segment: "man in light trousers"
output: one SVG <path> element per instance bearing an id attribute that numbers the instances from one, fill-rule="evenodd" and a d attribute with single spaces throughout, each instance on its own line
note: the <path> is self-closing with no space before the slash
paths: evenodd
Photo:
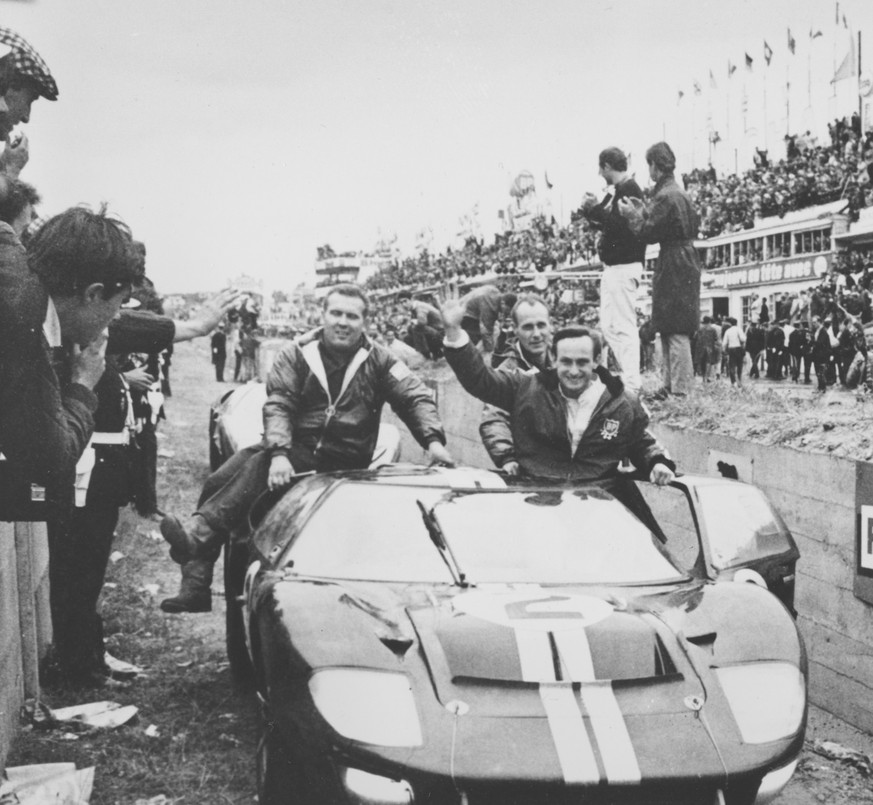
<path id="1" fill-rule="evenodd" d="M 632 232 L 628 222 L 619 212 L 618 201 L 624 198 L 643 198 L 643 193 L 635 179 L 629 175 L 627 158 L 623 151 L 615 147 L 603 149 L 599 156 L 599 172 L 607 185 L 606 193 L 600 201 L 592 193 L 585 193 L 582 204 L 582 213 L 601 233 L 598 249 L 603 266 L 600 293 L 600 329 L 619 366 L 625 389 L 632 393 L 638 393 L 641 385 L 640 370 L 640 347 L 636 307 L 636 294 L 641 281 L 646 247 Z"/>

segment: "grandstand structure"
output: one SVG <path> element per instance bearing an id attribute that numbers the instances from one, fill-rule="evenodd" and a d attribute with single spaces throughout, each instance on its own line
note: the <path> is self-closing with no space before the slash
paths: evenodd
<path id="1" fill-rule="evenodd" d="M 704 268 L 701 295 L 701 315 L 734 317 L 744 326 L 749 323 L 753 293 L 767 299 L 770 310 L 775 309 L 775 299 L 783 293 L 793 294 L 821 283 L 832 269 L 836 252 L 871 242 L 873 234 L 866 232 L 873 219 L 867 214 L 855 224 L 850 224 L 844 209 L 846 202 L 836 201 L 828 204 L 802 209 L 779 217 L 763 218 L 752 228 L 719 235 L 697 243 Z"/>

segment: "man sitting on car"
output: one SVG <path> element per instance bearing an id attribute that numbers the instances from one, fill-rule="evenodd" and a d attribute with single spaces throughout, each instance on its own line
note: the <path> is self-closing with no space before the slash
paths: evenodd
<path id="1" fill-rule="evenodd" d="M 451 297 L 442 307 L 445 329 L 445 357 L 465 389 L 480 400 L 509 412 L 511 432 L 521 476 L 551 482 L 586 482 L 604 480 L 618 475 L 621 462 L 627 458 L 654 483 L 665 484 L 674 479 L 675 464 L 647 429 L 649 418 L 638 399 L 625 393 L 620 380 L 613 377 L 600 366 L 602 343 L 599 332 L 575 325 L 561 329 L 553 337 L 554 367 L 535 373 L 520 371 L 496 371 L 488 367 L 461 327 L 464 310 L 457 300 Z"/>
<path id="2" fill-rule="evenodd" d="M 382 405 L 387 401 L 435 463 L 452 464 L 434 399 L 427 387 L 387 349 L 364 336 L 369 308 L 368 298 L 358 286 L 347 284 L 335 286 L 325 298 L 323 327 L 319 335 L 304 345 L 292 342 L 277 355 L 267 380 L 267 399 L 263 409 L 264 433 L 262 444 L 239 451 L 206 480 L 196 513 L 185 526 L 173 515 L 165 517 L 160 528 L 171 549 L 171 557 L 182 565 L 182 582 L 178 596 L 162 601 L 161 608 L 168 612 L 203 612 L 211 610 L 210 587 L 213 567 L 228 532 L 243 524 L 252 504 L 263 491 L 288 486 L 296 474 L 314 470 L 318 472 L 367 468 L 376 448 Z"/>

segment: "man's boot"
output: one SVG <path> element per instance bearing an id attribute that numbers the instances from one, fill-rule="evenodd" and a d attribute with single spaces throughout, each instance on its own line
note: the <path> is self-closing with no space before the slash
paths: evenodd
<path id="1" fill-rule="evenodd" d="M 188 612 L 195 613 L 212 611 L 210 587 L 213 575 L 213 562 L 209 559 L 193 559 L 182 564 L 182 578 L 178 595 L 164 600 L 159 605 L 164 612 L 175 613 Z"/>
<path id="2" fill-rule="evenodd" d="M 216 539 L 217 535 L 202 516 L 194 513 L 187 528 L 175 515 L 167 515 L 162 519 L 160 529 L 165 540 L 171 546 L 170 553 L 171 559 L 179 564 L 185 564 L 195 557 L 204 553 L 204 549 L 211 548 Z"/>

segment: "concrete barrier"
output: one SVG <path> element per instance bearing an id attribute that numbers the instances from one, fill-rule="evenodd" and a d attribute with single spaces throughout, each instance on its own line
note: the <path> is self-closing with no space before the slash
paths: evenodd
<path id="1" fill-rule="evenodd" d="M 810 698 L 815 704 L 866 731 L 873 732 L 873 607 L 856 596 L 856 545 L 859 506 L 873 503 L 873 464 L 740 441 L 725 436 L 655 425 L 653 431 L 667 446 L 682 471 L 695 474 L 717 474 L 717 462 L 733 465 L 741 479 L 762 487 L 782 515 L 802 550 L 796 586 L 797 619 L 808 649 L 810 668 Z M 459 462 L 488 469 L 493 466 L 479 440 L 478 425 L 483 405 L 464 392 L 454 379 L 431 382 L 448 436 L 450 451 Z M 419 462 L 424 454 L 403 428 L 403 459 Z"/>
<path id="2" fill-rule="evenodd" d="M 51 640 L 51 625 L 48 594 L 48 551 L 45 525 L 36 523 L 0 523 L 0 770 L 4 767 L 7 754 L 17 731 L 20 707 L 24 699 L 37 696 L 39 692 L 38 663 L 45 653 Z"/>

